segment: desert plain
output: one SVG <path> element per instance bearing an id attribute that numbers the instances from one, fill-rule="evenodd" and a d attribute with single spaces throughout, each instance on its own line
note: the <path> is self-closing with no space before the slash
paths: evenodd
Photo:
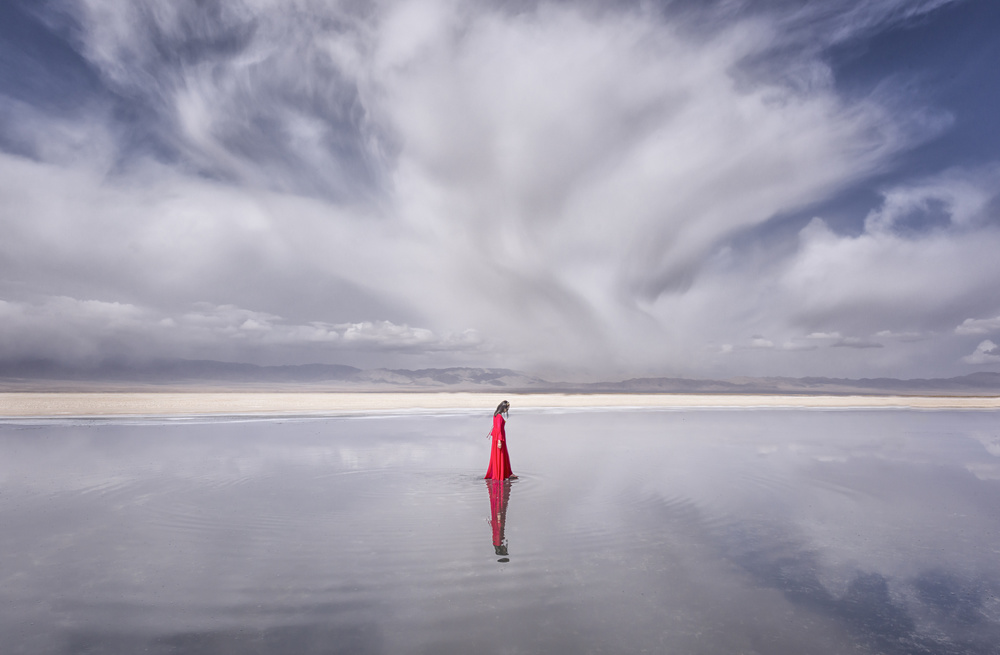
<path id="1" fill-rule="evenodd" d="M 942 396 L 808 395 L 667 394 L 451 393 L 404 392 L 334 393 L 302 392 L 214 392 L 62 393 L 10 392 L 0 394 L 0 417 L 14 418 L 37 417 L 60 417 L 218 415 L 346 414 L 376 412 L 465 410 L 478 409 L 489 411 L 504 399 L 510 400 L 513 412 L 520 408 L 768 408 L 820 408 L 1000 409 L 1000 397 Z"/>

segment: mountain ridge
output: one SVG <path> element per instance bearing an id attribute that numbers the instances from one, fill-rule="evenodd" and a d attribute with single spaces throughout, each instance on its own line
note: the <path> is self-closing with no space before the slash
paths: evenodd
<path id="1" fill-rule="evenodd" d="M 231 387 L 239 389 L 262 390 L 270 388 L 327 391 L 500 391 L 529 393 L 618 393 L 778 394 L 961 395 L 1000 395 L 1000 373 L 983 371 L 947 378 L 840 378 L 817 376 L 797 378 L 782 376 L 755 377 L 743 376 L 720 380 L 677 377 L 638 377 L 618 381 L 576 382 L 551 381 L 519 371 L 503 368 L 454 367 L 409 369 L 365 369 L 339 364 L 264 365 L 208 360 L 167 359 L 138 362 L 107 360 L 87 365 L 72 366 L 45 359 L 0 361 L 0 386 L 7 391 L 55 390 L 62 388 L 105 390 L 116 388 Z"/>

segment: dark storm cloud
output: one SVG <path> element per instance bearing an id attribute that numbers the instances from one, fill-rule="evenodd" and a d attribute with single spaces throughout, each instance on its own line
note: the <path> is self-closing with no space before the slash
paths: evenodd
<path id="1" fill-rule="evenodd" d="M 258 361 L 366 361 L 369 342 L 419 365 L 470 363 L 598 372 L 648 371 L 697 373 L 939 374 L 994 361 L 960 325 L 996 316 L 997 170 L 988 160 L 945 160 L 917 176 L 889 178 L 918 148 L 963 126 L 961 113 L 890 67 L 880 81 L 850 85 L 835 65 L 840 51 L 967 12 L 963 2 L 874 0 L 845 3 L 787 2 L 594 6 L 542 2 L 512 6 L 457 2 L 113 2 L 10 4 L 0 47 L 14 56 L 0 79 L 1 262 L 5 357 L 213 353 Z M 267 338 L 240 329 L 211 331 L 181 320 L 206 306 L 269 318 Z M 879 179 L 878 198 L 847 222 L 801 214 Z M 373 341 L 344 341 L 345 325 L 373 325 Z M 845 335 L 831 340 L 809 338 L 814 332 Z"/>

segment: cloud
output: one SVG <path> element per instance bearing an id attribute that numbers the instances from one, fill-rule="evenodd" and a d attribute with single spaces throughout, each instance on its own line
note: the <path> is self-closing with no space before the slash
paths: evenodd
<path id="1" fill-rule="evenodd" d="M 168 317 L 149 307 L 54 296 L 35 303 L 0 302 L 1 337 L 0 359 L 41 358 L 88 361 L 120 356 L 142 359 L 167 356 L 208 357 L 213 353 L 227 358 L 254 359 L 254 352 L 262 347 L 310 348 L 310 356 L 321 358 L 323 352 L 335 356 L 344 350 L 422 354 L 426 352 L 451 353 L 481 349 L 485 345 L 476 331 L 470 329 L 458 333 L 436 334 L 430 330 L 383 320 L 336 324 L 321 322 L 298 324 L 266 312 L 258 312 L 231 305 L 196 304 L 189 311 Z"/>
<path id="2" fill-rule="evenodd" d="M 800 340 L 788 340 L 781 345 L 781 349 L 787 351 L 809 351 L 819 349 L 818 345 L 812 343 L 804 342 Z"/>
<path id="3" fill-rule="evenodd" d="M 952 170 L 913 185 L 890 189 L 884 193 L 882 207 L 869 213 L 865 220 L 865 232 L 874 233 L 890 231 L 899 232 L 909 230 L 924 231 L 932 227 L 967 227 L 981 223 L 989 218 L 992 202 L 996 196 L 995 186 L 1000 180 L 1000 170 L 996 166 L 970 171 Z"/>
<path id="4" fill-rule="evenodd" d="M 955 334 L 964 336 L 973 335 L 981 335 L 988 334 L 1000 331 L 1000 316 L 987 319 L 977 319 L 967 318 L 960 325 L 955 328 Z"/>
<path id="5" fill-rule="evenodd" d="M 958 197 L 960 189 L 970 197 L 987 198 L 976 217 L 966 212 L 961 220 L 952 218 L 958 204 L 941 204 L 941 221 L 916 230 L 913 223 L 857 233 L 836 231 L 824 219 L 814 219 L 792 240 L 775 239 L 749 248 L 721 248 L 685 293 L 663 298 L 654 305 L 654 313 L 665 324 L 672 323 L 677 340 L 683 344 L 695 334 L 718 343 L 735 343 L 730 325 L 753 329 L 775 343 L 838 343 L 836 358 L 826 353 L 828 348 L 798 352 L 793 359 L 781 349 L 755 351 L 735 349 L 719 366 L 722 373 L 751 369 L 788 373 L 823 369 L 830 375 L 886 374 L 896 376 L 938 375 L 944 370 L 962 372 L 952 368 L 967 352 L 967 346 L 949 335 L 965 316 L 994 311 L 1000 304 L 1000 295 L 991 283 L 1000 273 L 996 258 L 988 253 L 1000 247 L 992 167 L 965 171 L 953 171 L 884 190 L 885 204 L 912 188 L 937 188 L 941 197 Z"/>
<path id="6" fill-rule="evenodd" d="M 897 332 L 890 330 L 882 330 L 873 335 L 880 338 L 897 340 L 905 342 L 910 342 L 919 341 L 928 338 L 929 335 L 914 331 L 907 331 Z"/>
<path id="7" fill-rule="evenodd" d="M 466 330 L 458 334 L 437 335 L 430 330 L 404 324 L 398 325 L 386 320 L 345 323 L 331 323 L 315 321 L 304 324 L 291 323 L 276 315 L 248 310 L 231 305 L 213 306 L 208 303 L 198 303 L 193 310 L 177 318 L 168 318 L 172 327 L 190 334 L 185 340 L 199 334 L 207 344 L 220 337 L 234 341 L 248 341 L 265 344 L 286 345 L 320 344 L 334 348 L 349 348 L 354 350 L 435 351 L 469 350 L 478 348 L 482 343 L 474 329 Z"/>
<path id="8" fill-rule="evenodd" d="M 848 41 L 884 28 L 887 23 L 907 23 L 924 17 L 929 13 L 954 3 L 958 0 L 928 0 L 913 2 L 905 0 L 870 1 L 862 0 L 849 0 L 834 7 L 830 5 L 804 3 L 780 19 L 789 28 L 788 39 L 818 49 Z"/>
<path id="9" fill-rule="evenodd" d="M 801 301 L 798 312 L 803 320 L 820 320 L 837 315 L 851 318 L 854 331 L 879 331 L 878 326 L 894 323 L 904 332 L 919 332 L 900 328 L 921 324 L 939 329 L 962 307 L 971 309 L 1000 302 L 1000 296 L 989 281 L 1000 272 L 1000 264 L 986 253 L 1000 245 L 1000 234 L 991 218 L 995 216 L 997 170 L 992 168 L 984 170 L 952 171 L 916 184 L 885 191 L 883 205 L 868 215 L 863 232 L 858 236 L 836 234 L 822 219 L 816 218 L 800 233 L 800 246 L 781 278 L 784 288 Z M 940 218 L 932 227 L 903 226 L 903 215 L 918 205 L 922 207 L 939 201 Z"/>
<path id="10" fill-rule="evenodd" d="M 848 338 L 841 339 L 831 345 L 831 347 L 838 347 L 862 349 L 873 348 L 880 348 L 884 347 L 883 344 L 874 341 L 857 338 L 848 337 Z"/>
<path id="11" fill-rule="evenodd" d="M 533 277 L 533 286 L 551 288 L 590 304 L 596 291 L 626 305 L 653 301 L 662 294 L 684 289 L 712 247 L 727 235 L 828 194 L 878 166 L 889 152 L 903 146 L 879 106 L 868 103 L 844 105 L 827 85 L 803 92 L 763 81 L 740 89 L 729 70 L 773 38 L 766 24 L 739 24 L 697 45 L 671 26 L 629 13 L 595 22 L 574 12 L 551 9 L 532 20 L 510 20 L 489 15 L 468 25 L 460 42 L 440 38 L 427 44 L 426 61 L 448 61 L 448 68 L 415 64 L 386 74 L 389 118 L 405 138 L 397 180 L 407 188 L 437 191 L 434 198 L 411 198 L 415 203 L 436 202 L 426 213 L 462 217 L 481 239 L 492 238 L 498 266 L 514 260 Z"/>
<path id="12" fill-rule="evenodd" d="M 963 362 L 976 365 L 1000 363 L 1000 348 L 993 342 L 989 340 L 983 340 L 977 347 L 973 353 L 962 358 Z"/>
<path id="13" fill-rule="evenodd" d="M 852 335 L 928 333 L 1000 308 L 993 254 L 1000 241 L 995 225 L 996 168 L 956 169 L 886 189 L 880 207 L 855 217 L 860 234 L 820 217 L 800 231 L 773 225 L 891 168 L 908 150 L 945 130 L 953 118 L 891 83 L 867 95 L 842 93 L 825 49 L 906 24 L 949 3 L 892 0 L 734 8 L 731 2 L 658 10 L 638 3 L 604 8 L 538 1 L 514 11 L 500 4 L 441 1 L 356 4 L 261 0 L 222 3 L 86 0 L 38 9 L 93 73 L 101 89 L 76 112 L 57 116 L 23 103 L 0 102 L 19 122 L 20 153 L 0 152 L 0 296 L 34 317 L 35 334 L 63 340 L 66 353 L 194 352 L 279 361 L 353 357 L 353 364 L 387 363 L 392 355 L 426 356 L 425 361 L 609 372 L 642 368 L 710 373 L 728 366 L 767 372 L 898 365 L 915 353 L 899 338 L 878 353 L 824 355 L 823 340 L 848 345 Z M 94 327 L 102 322 L 80 304 L 61 313 L 50 306 L 54 297 L 104 299 L 138 311 L 112 338 Z M 42 352 L 44 340 L 19 331 L 6 352 Z M 717 359 L 717 344 L 745 344 L 747 334 L 765 334 Z M 65 336 L 58 325 L 76 320 L 89 327 Z"/>
<path id="14" fill-rule="evenodd" d="M 250 2 L 204 3 L 188 0 L 165 4 L 154 0 L 141 0 L 126 6 L 102 0 L 88 0 L 63 7 L 78 26 L 79 49 L 113 93 L 129 98 L 130 109 L 140 114 L 145 129 L 165 155 L 196 171 L 237 184 L 318 195 L 342 201 L 356 201 L 377 195 L 382 170 L 376 129 L 369 130 L 357 83 L 326 51 L 328 45 L 339 40 L 341 48 L 362 37 L 360 19 L 333 2 L 324 6 L 314 2 Z"/>
<path id="15" fill-rule="evenodd" d="M 839 340 L 843 337 L 837 332 L 832 332 L 828 333 L 824 332 L 814 332 L 809 334 L 805 337 L 806 339 L 821 340 Z"/>
<path id="16" fill-rule="evenodd" d="M 105 350 L 115 351 L 123 336 L 143 333 L 149 326 L 150 316 L 147 310 L 130 304 L 77 299 L 66 297 L 54 297 L 39 305 L 0 301 L 0 314 L 2 318 L 0 358 L 43 356 L 59 359 L 83 359 L 97 357 Z"/>

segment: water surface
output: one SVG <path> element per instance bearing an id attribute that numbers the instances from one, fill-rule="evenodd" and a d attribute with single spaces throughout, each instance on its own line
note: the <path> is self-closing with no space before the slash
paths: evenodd
<path id="1" fill-rule="evenodd" d="M 520 479 L 493 489 L 481 478 L 488 462 L 490 415 L 461 414 L 257 420 L 89 421 L 10 421 L 0 425 L 0 638 L 9 653 L 1000 653 L 1000 426 L 996 412 L 761 410 L 515 412 L 507 425 L 512 464 Z"/>

